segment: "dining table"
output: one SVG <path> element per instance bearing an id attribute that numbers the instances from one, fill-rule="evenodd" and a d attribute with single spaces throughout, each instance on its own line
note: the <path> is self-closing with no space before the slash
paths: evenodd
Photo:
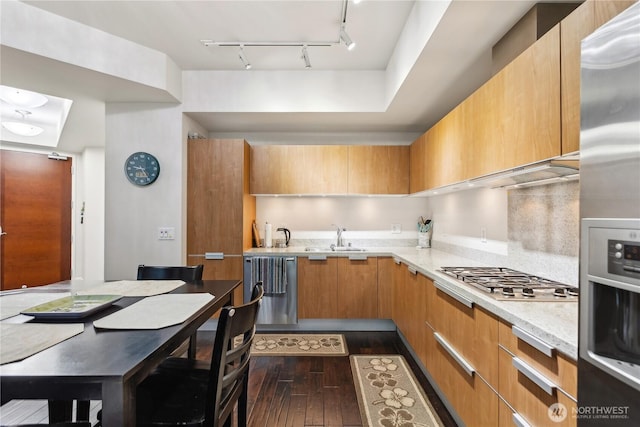
<path id="1" fill-rule="evenodd" d="M 0 384 L 2 404 L 14 399 L 83 400 L 102 400 L 102 426 L 136 426 L 136 388 L 156 367 L 186 340 L 195 335 L 198 329 L 222 307 L 235 304 L 233 291 L 242 284 L 242 280 L 201 280 L 182 284 L 168 294 L 208 293 L 215 296 L 181 323 L 157 329 L 113 329 L 99 329 L 93 323 L 144 299 L 141 297 L 122 297 L 106 308 L 79 320 L 66 321 L 85 325 L 81 333 L 21 360 L 0 365 Z M 70 281 L 22 291 L 35 293 L 56 292 L 74 294 L 88 286 L 84 281 Z M 64 322 L 64 320 L 40 319 L 21 314 L 2 320 L 2 323 L 41 323 Z"/>

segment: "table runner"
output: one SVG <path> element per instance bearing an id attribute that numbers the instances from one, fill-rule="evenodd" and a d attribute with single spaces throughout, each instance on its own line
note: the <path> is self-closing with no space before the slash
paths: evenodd
<path id="1" fill-rule="evenodd" d="M 20 292 L 0 296 L 0 320 L 5 319 L 20 314 L 20 312 L 29 308 L 61 298 L 70 296 L 70 293 L 66 292 L 51 292 L 47 293 L 25 292 Z"/>
<path id="2" fill-rule="evenodd" d="M 94 328 L 105 329 L 124 329 L 129 330 L 158 329 L 182 323 L 213 299 L 213 295 L 206 293 L 195 293 L 191 294 L 171 294 L 148 297 L 112 314 L 93 322 Z"/>
<path id="3" fill-rule="evenodd" d="M 38 324 L 28 323 L 16 324 L 0 323 L 0 364 L 8 363 L 18 361 L 30 356 L 55 345 L 84 331 L 84 324 Z"/>
<path id="4" fill-rule="evenodd" d="M 183 280 L 120 280 L 122 281 L 108 282 L 97 286 L 82 290 L 77 292 L 78 295 L 121 295 L 127 297 L 145 297 L 163 294 L 170 292 L 185 284 Z"/>

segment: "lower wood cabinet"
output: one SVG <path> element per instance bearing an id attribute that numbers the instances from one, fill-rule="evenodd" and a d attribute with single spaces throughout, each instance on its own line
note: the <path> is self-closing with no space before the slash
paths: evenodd
<path id="1" fill-rule="evenodd" d="M 437 332 L 427 326 L 429 333 L 426 334 L 427 346 L 431 352 L 427 362 L 429 372 L 439 388 L 464 424 L 468 426 L 498 426 L 498 395 L 477 372 L 469 372 L 470 363 L 458 354 L 456 354 L 450 343 L 439 341 Z"/>
<path id="2" fill-rule="evenodd" d="M 303 319 L 351 319 L 362 318 L 366 319 L 377 318 L 378 314 L 378 287 L 377 258 L 363 256 L 341 257 L 312 256 L 298 258 L 298 318 Z"/>
<path id="3" fill-rule="evenodd" d="M 319 257 L 315 259 L 312 257 L 298 257 L 298 317 L 301 319 L 319 319 L 328 318 L 333 319 L 338 317 L 337 284 L 337 274 L 338 258 L 332 257 Z"/>
<path id="4" fill-rule="evenodd" d="M 378 319 L 393 319 L 393 301 L 394 275 L 395 259 L 390 257 L 378 257 L 377 261 L 378 269 L 378 299 L 377 303 Z"/>
<path id="5" fill-rule="evenodd" d="M 359 257 L 350 257 L 338 258 L 337 283 L 338 318 L 365 319 L 377 318 L 378 283 L 377 274 L 377 257 Z"/>
<path id="6" fill-rule="evenodd" d="M 533 426 L 544 425 L 575 426 L 577 421 L 573 414 L 578 404 L 558 388 L 555 383 L 525 361 L 501 348 L 499 352 L 500 369 L 499 374 L 499 392 L 503 399 L 513 408 L 520 418 L 528 424 Z M 506 416 L 501 416 L 500 419 L 506 419 Z"/>

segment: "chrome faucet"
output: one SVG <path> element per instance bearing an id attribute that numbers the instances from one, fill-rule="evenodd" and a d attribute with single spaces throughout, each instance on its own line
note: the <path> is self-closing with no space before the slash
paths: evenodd
<path id="1" fill-rule="evenodd" d="M 337 229 L 337 239 L 336 244 L 335 246 L 339 247 L 343 247 L 344 245 L 342 237 L 342 232 L 346 231 L 346 228 L 343 228 L 334 224 L 333 224 Z"/>

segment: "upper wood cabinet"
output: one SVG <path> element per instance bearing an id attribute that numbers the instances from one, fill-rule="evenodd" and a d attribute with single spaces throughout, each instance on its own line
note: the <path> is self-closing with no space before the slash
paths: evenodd
<path id="1" fill-rule="evenodd" d="M 349 145 L 348 150 L 348 193 L 353 194 L 407 194 L 409 190 L 409 146 L 379 146 Z"/>
<path id="2" fill-rule="evenodd" d="M 428 131 L 416 139 L 410 146 L 410 184 L 409 193 L 415 193 L 428 189 L 428 184 L 427 175 L 428 171 L 427 166 L 427 136 L 430 132 Z"/>
<path id="3" fill-rule="evenodd" d="M 580 66 L 581 40 L 612 18 L 634 3 L 634 1 L 598 1 L 588 0 L 579 7 L 561 22 L 561 96 L 562 118 L 562 154 L 568 154 L 579 150 L 580 132 Z"/>
<path id="4" fill-rule="evenodd" d="M 251 147 L 251 194 L 258 194 L 402 194 L 407 194 L 409 190 L 409 146 L 303 145 L 265 145 Z"/>
<path id="5" fill-rule="evenodd" d="M 500 115 L 504 125 L 502 139 L 507 143 L 504 147 L 504 168 L 511 168 L 558 156 L 560 155 L 561 122 L 560 111 L 560 30 L 558 24 L 500 72 L 496 77 L 504 80 L 504 109 Z"/>
<path id="6" fill-rule="evenodd" d="M 347 194 L 347 180 L 348 150 L 347 146 L 331 145 L 263 145 L 251 147 L 251 168 L 250 190 L 252 194 Z"/>

